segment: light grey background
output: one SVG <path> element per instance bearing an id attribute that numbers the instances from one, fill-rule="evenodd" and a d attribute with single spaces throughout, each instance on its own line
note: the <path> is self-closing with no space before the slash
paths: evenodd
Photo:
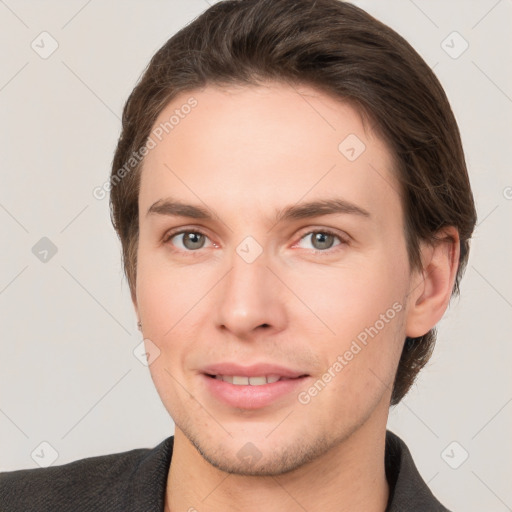
<path id="1" fill-rule="evenodd" d="M 58 454 L 55 465 L 86 457 L 152 446 L 173 433 L 173 424 L 156 393 L 147 368 L 132 353 L 141 340 L 120 263 L 120 247 L 109 220 L 108 199 L 96 200 L 91 191 L 106 181 L 119 131 L 122 106 L 153 53 L 175 32 L 208 7 L 206 0 L 146 1 L 46 1 L 0 0 L 0 74 L 1 164 L 0 219 L 2 238 L 0 278 L 1 343 L 0 360 L 0 471 L 36 467 Z M 500 512 L 512 509 L 512 390 L 511 373 L 512 287 L 510 222 L 512 218 L 511 132 L 512 108 L 511 34 L 512 0 L 385 0 L 362 0 L 354 2 L 401 33 L 434 69 L 447 92 L 460 126 L 479 215 L 460 301 L 455 299 L 439 326 L 439 338 L 433 359 L 405 400 L 391 412 L 389 426 L 408 443 L 419 470 L 439 499 L 452 510 Z M 31 250 L 42 237 L 48 237 L 57 248 L 55 256 Z M 45 60 L 31 47 L 32 41 L 40 53 L 51 49 L 52 39 L 39 35 L 45 30 L 58 42 L 58 49 Z"/>

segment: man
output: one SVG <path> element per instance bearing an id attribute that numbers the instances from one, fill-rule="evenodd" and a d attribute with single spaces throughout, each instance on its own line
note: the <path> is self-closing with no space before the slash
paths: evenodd
<path id="1" fill-rule="evenodd" d="M 0 476 L 1 510 L 218 511 L 446 511 L 421 478 L 403 441 L 386 429 L 389 406 L 400 402 L 431 354 L 435 340 L 434 326 L 442 317 L 463 273 L 476 215 L 457 125 L 441 86 L 425 62 L 398 34 L 351 4 L 334 0 L 244 0 L 219 2 L 170 39 L 155 55 L 127 102 L 110 180 L 112 219 L 121 240 L 126 274 L 149 359 L 152 379 L 176 426 L 175 434 L 155 448 L 91 458 L 52 468 L 11 472 Z"/>

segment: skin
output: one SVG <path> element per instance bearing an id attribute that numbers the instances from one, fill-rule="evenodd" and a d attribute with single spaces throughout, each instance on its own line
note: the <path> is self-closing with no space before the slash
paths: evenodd
<path id="1" fill-rule="evenodd" d="M 219 88 L 211 86 L 177 96 L 161 113 L 154 126 L 165 121 L 192 96 L 199 102 L 146 156 L 141 176 L 137 277 L 133 300 L 149 352 L 157 346 L 161 353 L 150 365 L 151 375 L 162 401 L 176 425 L 173 457 L 167 483 L 166 510 L 231 511 L 385 511 L 389 491 L 384 470 L 385 435 L 392 385 L 405 337 L 422 336 L 440 320 L 449 303 L 459 256 L 457 230 L 448 227 L 444 233 L 452 238 L 433 246 L 421 244 L 423 270 L 413 272 L 409 266 L 404 233 L 403 213 L 391 153 L 354 108 L 311 88 L 269 82 L 263 86 Z M 208 364 L 231 360 L 243 365 L 269 361 L 310 374 L 301 390 L 306 391 L 349 349 L 354 339 L 397 302 L 402 308 L 307 404 L 300 403 L 295 392 L 257 410 L 239 410 L 215 399 L 206 388 L 199 370 Z M 368 211 L 369 217 L 346 213 L 275 222 L 275 211 L 296 203 L 340 197 Z M 152 204 L 168 197 L 206 208 L 217 216 L 211 220 L 146 213 Z M 350 162 L 337 148 L 349 134 L 355 134 L 367 147 L 358 158 Z M 250 264 L 235 251 L 248 235 L 255 239 L 263 252 Z M 205 233 L 194 245 L 184 245 L 184 235 L 165 236 L 177 228 Z M 249 461 L 236 455 L 248 441 L 257 448 L 260 459 Z M 315 242 L 314 233 L 327 229 L 336 233 L 322 245 Z"/>

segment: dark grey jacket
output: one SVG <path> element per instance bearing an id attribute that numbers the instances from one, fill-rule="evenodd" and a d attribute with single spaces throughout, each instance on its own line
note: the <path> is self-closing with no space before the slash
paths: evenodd
<path id="1" fill-rule="evenodd" d="M 167 477 L 171 459 L 174 438 L 170 436 L 153 449 L 137 449 L 121 453 L 86 458 L 59 466 L 22 470 L 0 473 L 0 512 L 163 512 Z M 386 512 L 449 512 L 435 498 L 417 471 L 408 448 L 400 438 L 387 430 L 385 463 L 386 473 L 390 488 L 390 498 Z"/>

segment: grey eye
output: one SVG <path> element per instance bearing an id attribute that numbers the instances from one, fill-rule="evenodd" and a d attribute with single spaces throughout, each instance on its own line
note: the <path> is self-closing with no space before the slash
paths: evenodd
<path id="1" fill-rule="evenodd" d="M 331 248 L 334 244 L 335 236 L 327 233 L 319 232 L 315 232 L 311 234 L 312 238 L 312 245 L 316 248 L 314 249 L 322 250 Z"/>
<path id="2" fill-rule="evenodd" d="M 172 237 L 172 239 L 179 239 L 181 237 L 182 240 L 181 243 L 185 249 L 192 250 L 200 249 L 204 246 L 206 237 L 202 234 L 198 232 L 187 231 L 185 232 L 179 233 Z"/>
<path id="3" fill-rule="evenodd" d="M 334 247 L 335 246 L 339 245 L 344 241 L 341 237 L 333 233 L 326 231 L 319 231 L 310 232 L 303 236 L 300 241 L 300 245 L 302 248 L 311 249 L 319 251 L 325 251 Z"/>

